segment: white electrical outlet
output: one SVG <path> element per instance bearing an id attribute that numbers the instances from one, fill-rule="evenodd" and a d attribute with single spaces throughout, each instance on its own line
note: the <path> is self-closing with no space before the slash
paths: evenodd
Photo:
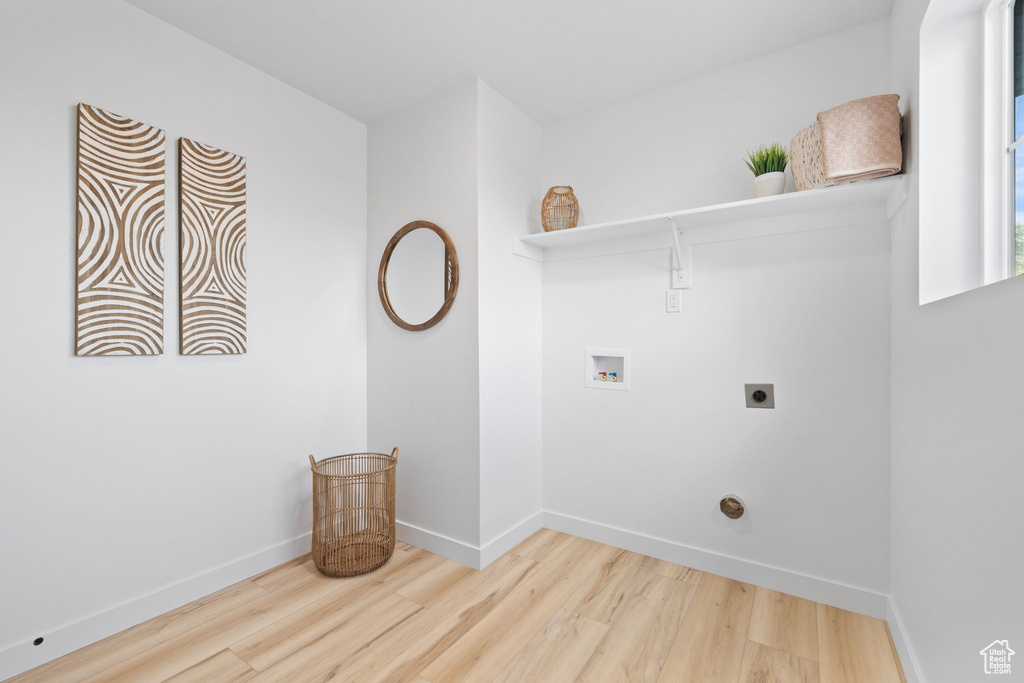
<path id="1" fill-rule="evenodd" d="M 671 289 L 666 291 L 666 312 L 681 312 L 681 292 L 678 290 Z"/>

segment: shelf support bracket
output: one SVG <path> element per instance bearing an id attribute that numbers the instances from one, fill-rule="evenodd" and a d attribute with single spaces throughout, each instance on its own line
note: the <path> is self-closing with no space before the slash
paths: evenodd
<path id="1" fill-rule="evenodd" d="M 671 289 L 685 289 L 690 288 L 691 260 L 691 246 L 685 239 L 681 241 L 680 234 L 684 232 L 678 225 L 674 217 L 669 215 L 670 230 L 672 239 Z"/>

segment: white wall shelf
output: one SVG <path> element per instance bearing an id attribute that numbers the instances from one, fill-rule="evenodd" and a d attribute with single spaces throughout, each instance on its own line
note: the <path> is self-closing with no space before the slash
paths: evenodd
<path id="1" fill-rule="evenodd" d="M 734 202 L 583 226 L 568 230 L 533 234 L 513 240 L 513 254 L 539 261 L 548 261 L 609 255 L 668 248 L 675 250 L 673 288 L 689 287 L 689 248 L 697 244 L 838 227 L 886 220 L 906 198 L 905 176 L 898 175 L 844 185 Z M 673 228 L 680 246 L 676 252 Z"/>

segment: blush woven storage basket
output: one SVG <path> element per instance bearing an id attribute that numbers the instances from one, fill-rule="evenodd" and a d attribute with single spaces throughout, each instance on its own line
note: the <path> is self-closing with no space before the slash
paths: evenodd
<path id="1" fill-rule="evenodd" d="M 356 453 L 327 458 L 318 462 L 310 455 L 313 478 L 313 513 L 312 556 L 317 569 L 328 576 L 350 577 L 368 573 L 384 565 L 392 556 L 395 545 L 395 490 L 398 447 L 390 455 L 379 453 Z"/>
<path id="2" fill-rule="evenodd" d="M 901 117 L 898 104 L 899 95 L 887 94 L 855 100 L 819 113 L 817 119 L 820 129 L 824 176 L 826 181 L 839 184 L 881 177 L 898 173 L 902 168 Z"/>

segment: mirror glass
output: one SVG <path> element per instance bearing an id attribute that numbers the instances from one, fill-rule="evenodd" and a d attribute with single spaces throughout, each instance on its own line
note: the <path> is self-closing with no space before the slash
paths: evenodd
<path id="1" fill-rule="evenodd" d="M 387 287 L 389 299 L 395 313 L 405 321 L 413 325 L 422 324 L 435 315 L 444 303 L 446 262 L 445 253 L 445 244 L 438 234 L 429 229 L 421 228 L 413 230 L 400 239 L 391 256 L 387 272 Z"/>
<path id="2" fill-rule="evenodd" d="M 378 293 L 385 312 L 394 324 L 406 330 L 419 331 L 428 329 L 444 318 L 454 301 L 458 287 L 459 274 L 457 253 L 450 237 L 442 228 L 430 222 L 421 220 L 411 222 L 398 230 L 385 247 L 378 272 Z"/>

